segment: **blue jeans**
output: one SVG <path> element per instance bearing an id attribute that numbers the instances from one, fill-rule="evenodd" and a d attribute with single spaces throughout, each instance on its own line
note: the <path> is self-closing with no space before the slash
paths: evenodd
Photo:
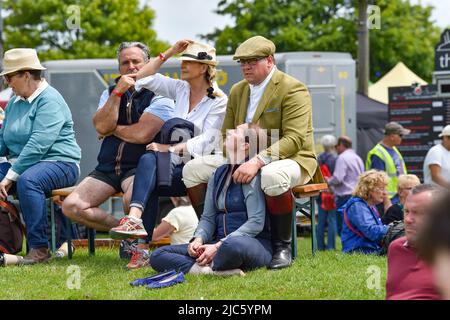
<path id="1" fill-rule="evenodd" d="M 47 209 L 46 198 L 51 195 L 52 190 L 71 186 L 77 182 L 79 175 L 79 169 L 75 163 L 58 161 L 42 161 L 29 168 L 21 174 L 16 182 L 16 193 L 19 200 L 20 207 L 26 226 L 26 235 L 29 248 L 37 248 L 48 247 L 47 226 Z M 3 179 L 11 165 L 8 163 L 0 163 L 0 178 Z"/>
<path id="2" fill-rule="evenodd" d="M 158 204 L 158 200 L 159 196 L 169 196 L 176 197 L 185 196 L 187 193 L 186 188 L 182 180 L 182 169 L 185 164 L 175 166 L 173 170 L 172 185 L 169 187 L 161 187 L 157 188 L 157 163 L 155 153 L 149 152 L 141 156 L 134 178 L 132 196 L 130 206 L 139 208 L 143 211 L 142 220 L 148 235 L 148 239 L 152 238 L 153 229 L 154 229 L 159 209 Z"/>
<path id="3" fill-rule="evenodd" d="M 324 250 L 326 249 L 331 250 L 335 250 L 335 239 L 337 230 L 336 219 L 336 210 L 327 211 L 322 209 L 319 204 L 318 209 L 318 223 L 316 227 L 316 235 L 317 240 L 318 250 Z M 328 239 L 326 247 L 325 246 L 324 238 L 325 234 L 325 229 L 328 225 Z"/>
<path id="4" fill-rule="evenodd" d="M 250 270 L 270 265 L 272 257 L 272 249 L 270 240 L 264 239 L 254 238 L 246 236 L 235 236 L 227 239 L 219 248 L 212 262 L 212 269 L 216 271 L 221 271 L 239 268 L 243 270 Z M 173 269 L 187 273 L 195 263 L 195 258 L 190 257 L 187 251 L 188 244 L 181 244 L 161 247 L 154 251 L 150 258 L 150 263 L 153 269 L 159 272 Z"/>
<path id="5" fill-rule="evenodd" d="M 351 195 L 346 195 L 342 196 L 336 196 L 336 218 L 337 232 L 339 236 L 341 236 L 344 220 L 343 215 L 343 211 L 338 209 L 340 208 L 344 205 L 345 205 L 347 201 L 351 198 Z"/>

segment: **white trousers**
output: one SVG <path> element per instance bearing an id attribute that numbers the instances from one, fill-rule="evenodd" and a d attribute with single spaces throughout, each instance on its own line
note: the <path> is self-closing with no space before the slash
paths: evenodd
<path id="1" fill-rule="evenodd" d="M 261 169 L 261 187 L 264 193 L 269 196 L 279 196 L 295 186 L 306 184 L 310 179 L 306 172 L 294 161 L 289 159 L 285 159 L 272 162 Z M 187 188 L 193 187 L 202 183 L 207 183 L 209 179 L 217 168 L 226 162 L 226 159 L 221 156 L 215 155 L 209 155 L 202 157 L 196 158 L 186 163 L 183 169 L 183 180 Z"/>

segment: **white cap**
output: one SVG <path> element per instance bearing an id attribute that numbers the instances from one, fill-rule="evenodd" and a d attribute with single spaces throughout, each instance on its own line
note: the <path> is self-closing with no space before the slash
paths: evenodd
<path id="1" fill-rule="evenodd" d="M 450 125 L 447 125 L 443 130 L 441 134 L 439 134 L 439 137 L 446 136 L 450 136 Z"/>

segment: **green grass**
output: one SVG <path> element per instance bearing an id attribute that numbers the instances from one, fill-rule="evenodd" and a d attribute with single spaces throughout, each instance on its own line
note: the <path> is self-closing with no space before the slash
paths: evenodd
<path id="1" fill-rule="evenodd" d="M 0 299 L 144 299 L 149 300 L 174 299 L 229 299 L 233 300 L 264 299 L 385 299 L 386 257 L 358 255 L 346 255 L 338 251 L 319 252 L 314 258 L 311 254 L 309 238 L 299 238 L 299 255 L 292 267 L 277 272 L 264 269 L 248 272 L 245 277 L 220 277 L 187 275 L 183 284 L 159 290 L 152 290 L 130 287 L 129 282 L 135 279 L 157 273 L 151 269 L 126 271 L 122 268 L 127 262 L 118 258 L 118 249 L 96 249 L 96 257 L 89 257 L 87 251 L 82 249 L 77 250 L 73 260 L 52 260 L 50 263 L 23 267 L 8 267 L 0 269 Z M 71 264 L 80 267 L 81 281 L 80 289 L 69 289 L 66 283 L 72 276 L 66 272 Z M 367 283 L 373 283 L 373 274 L 369 272 L 371 266 L 380 271 L 380 281 L 374 283 L 379 285 L 379 289 L 369 289 Z"/>

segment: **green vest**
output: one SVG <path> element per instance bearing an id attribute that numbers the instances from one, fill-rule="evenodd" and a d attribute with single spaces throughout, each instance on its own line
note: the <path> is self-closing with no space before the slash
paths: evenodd
<path id="1" fill-rule="evenodd" d="M 372 156 L 375 155 L 379 157 L 385 164 L 385 170 L 389 178 L 389 182 L 387 187 L 387 191 L 390 198 L 394 197 L 397 193 L 397 189 L 398 179 L 397 170 L 395 166 L 394 161 L 386 149 L 382 145 L 378 144 L 368 153 L 365 167 L 366 165 L 366 170 L 370 170 L 372 162 Z M 402 161 L 402 163 L 404 174 L 408 174 L 404 160 L 402 156 L 396 147 L 392 147 Z"/>

